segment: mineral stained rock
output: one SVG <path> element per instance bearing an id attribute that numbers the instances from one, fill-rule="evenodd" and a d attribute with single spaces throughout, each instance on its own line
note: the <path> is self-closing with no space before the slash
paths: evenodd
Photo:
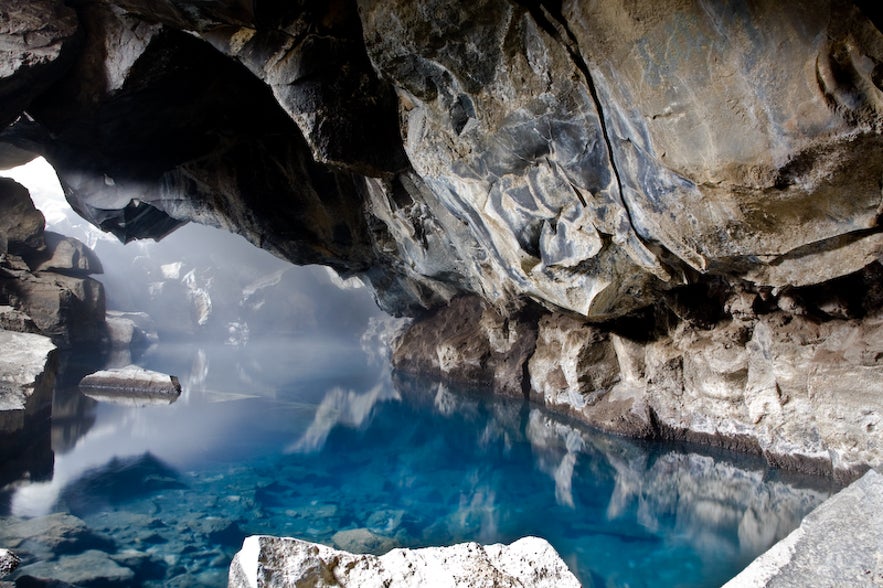
<path id="1" fill-rule="evenodd" d="M 253 588 L 270 585 L 282 587 L 307 585 L 317 587 L 334 586 L 402 588 L 424 586 L 479 588 L 498 586 L 566 587 L 579 587 L 578 581 L 548 542 L 536 537 L 525 537 L 509 545 L 480 545 L 476 543 L 465 543 L 447 547 L 434 547 L 418 549 L 395 549 L 382 556 L 358 555 L 295 539 L 266 536 L 250 536 L 244 541 L 242 550 L 236 554 L 230 568 L 228 588 Z"/>
<path id="2" fill-rule="evenodd" d="M 226 228 L 296 264 L 322 264 L 371 284 L 381 308 L 395 315 L 423 316 L 395 351 L 398 367 L 527 395 L 605 428 L 634 435 L 700 440 L 764 453 L 772 463 L 851 477 L 883 461 L 879 351 L 875 336 L 883 300 L 883 190 L 883 24 L 872 3 L 829 0 L 735 2 L 713 5 L 700 1 L 350 0 L 328 3 L 261 3 L 178 0 L 99 0 L 68 7 L 59 0 L 40 0 L 45 12 L 60 15 L 56 29 L 45 33 L 45 68 L 31 59 L 40 26 L 29 5 L 4 7 L 8 33 L 1 58 L 0 97 L 22 95 L 22 101 L 3 100 L 0 162 L 25 152 L 43 154 L 57 170 L 67 198 L 79 215 L 121 239 L 161 238 L 189 220 Z M 67 299 L 98 307 L 99 296 L 81 281 Z M 11 253 L 27 235 L 5 239 Z M 18 93 L 23 75 L 29 82 L 27 95 Z M 52 323 L 31 316 L 42 331 Z"/>

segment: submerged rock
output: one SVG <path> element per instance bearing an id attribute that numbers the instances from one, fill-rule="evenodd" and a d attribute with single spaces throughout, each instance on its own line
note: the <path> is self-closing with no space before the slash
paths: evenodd
<path id="1" fill-rule="evenodd" d="M 883 562 L 880 557 L 883 544 L 883 476 L 872 469 L 858 480 L 823 503 L 807 516 L 798 528 L 754 561 L 741 573 L 726 584 L 725 588 L 743 588 L 819 586 L 883 586 Z"/>
<path id="2" fill-rule="evenodd" d="M 382 556 L 358 555 L 295 539 L 264 536 L 250 536 L 244 541 L 242 550 L 236 554 L 231 565 L 228 586 L 232 588 L 256 588 L 269 582 L 278 587 L 309 585 L 317 588 L 326 586 L 379 587 L 397 588 L 427 586 L 470 588 L 488 588 L 502 586 L 522 586 L 558 588 L 579 587 L 579 582 L 549 543 L 537 537 L 525 537 L 509 545 L 502 544 L 483 546 L 476 543 L 465 543 L 447 547 L 433 547 L 418 549 L 395 549 Z"/>
<path id="3" fill-rule="evenodd" d="M 181 393 L 181 386 L 177 377 L 131 365 L 126 367 L 99 371 L 84 377 L 79 384 L 80 391 L 87 396 L 97 400 L 121 404 L 140 406 L 148 404 L 170 404 L 176 401 Z"/>
<path id="4" fill-rule="evenodd" d="M 92 549 L 76 555 L 63 555 L 54 560 L 37 562 L 23 567 L 19 570 L 19 574 L 42 578 L 57 578 L 73 585 L 86 587 L 91 586 L 123 587 L 131 586 L 136 576 L 132 570 L 117 563 L 106 553 Z"/>

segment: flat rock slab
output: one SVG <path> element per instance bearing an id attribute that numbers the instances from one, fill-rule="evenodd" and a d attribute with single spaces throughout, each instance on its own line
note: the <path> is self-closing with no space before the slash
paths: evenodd
<path id="1" fill-rule="evenodd" d="M 322 545 L 291 538 L 264 536 L 250 536 L 244 541 L 242 550 L 235 556 L 230 569 L 228 588 L 257 588 L 264 585 L 280 588 L 297 586 L 355 588 L 414 588 L 426 586 L 441 588 L 479 588 L 529 586 L 536 588 L 579 588 L 579 582 L 550 544 L 542 538 L 525 537 L 509 545 L 500 544 L 484 546 L 474 542 L 445 547 L 432 547 L 420 549 L 395 549 L 382 556 L 352 554 Z"/>
<path id="2" fill-rule="evenodd" d="M 125 367 L 99 371 L 84 377 L 79 384 L 80 391 L 85 395 L 96 400 L 128 405 L 142 406 L 148 404 L 170 404 L 176 401 L 182 392 L 178 377 L 130 365 Z"/>
<path id="3" fill-rule="evenodd" d="M 871 470 L 861 478 L 823 503 L 805 518 L 800 527 L 755 560 L 741 573 L 726 584 L 724 588 L 747 588 L 758 587 L 781 588 L 805 588 L 809 586 L 883 586 L 883 475 Z"/>

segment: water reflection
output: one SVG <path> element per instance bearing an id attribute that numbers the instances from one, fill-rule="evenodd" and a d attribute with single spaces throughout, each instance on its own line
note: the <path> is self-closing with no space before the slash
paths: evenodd
<path id="1" fill-rule="evenodd" d="M 490 401 L 486 396 L 395 376 L 370 363 L 359 349 L 328 341 L 276 341 L 241 346 L 157 346 L 142 357 L 143 367 L 179 375 L 183 396 L 175 405 L 134 408 L 94 402 L 63 388 L 56 392 L 55 469 L 50 481 L 20 481 L 9 487 L 11 520 L 67 512 L 82 518 L 94 534 L 108 538 L 110 557 L 140 553 L 136 570 L 150 569 L 142 585 L 219 585 L 233 552 L 247 533 L 294 535 L 343 547 L 381 552 L 394 546 L 418 546 L 462 541 L 509 542 L 528 533 L 544 536 L 558 549 L 586 586 L 718 586 L 759 553 L 798 525 L 801 518 L 833 490 L 822 482 L 797 483 L 767 469 L 761 460 L 609 437 L 575 426 L 517 400 Z"/>

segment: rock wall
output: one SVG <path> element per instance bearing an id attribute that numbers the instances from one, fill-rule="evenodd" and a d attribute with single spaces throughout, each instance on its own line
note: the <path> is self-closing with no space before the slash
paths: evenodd
<path id="1" fill-rule="evenodd" d="M 485 302 L 454 321 L 438 315 L 403 340 L 398 363 L 451 377 L 460 367 L 462 379 L 492 383 L 503 392 L 527 393 L 612 430 L 710 441 L 763 452 L 773 461 L 816 471 L 851 472 L 879 461 L 879 360 L 874 339 L 881 298 L 883 138 L 883 19 L 871 3 L 836 0 L 710 4 L 696 0 L 638 1 L 455 0 L 246 3 L 155 0 L 39 0 L 1 12 L 0 122 L 15 121 L 0 133 L 0 161 L 15 162 L 39 152 L 53 164 L 75 211 L 121 239 L 160 238 L 189 220 L 224 227 L 297 264 L 320 263 L 371 283 L 380 306 L 396 315 L 422 315 L 467 294 Z M 431 333 L 458 331 L 469 316 L 481 324 L 482 338 L 439 341 Z M 36 14 L 58 15 L 49 27 Z"/>
<path id="2" fill-rule="evenodd" d="M 9 178 L 0 178 L 0 329 L 43 334 L 51 338 L 56 345 L 67 348 L 77 345 L 94 345 L 103 341 L 106 335 L 104 290 L 102 284 L 89 276 L 102 271 L 101 264 L 89 248 L 76 239 L 45 231 L 43 214 L 35 208 L 26 189 Z"/>

